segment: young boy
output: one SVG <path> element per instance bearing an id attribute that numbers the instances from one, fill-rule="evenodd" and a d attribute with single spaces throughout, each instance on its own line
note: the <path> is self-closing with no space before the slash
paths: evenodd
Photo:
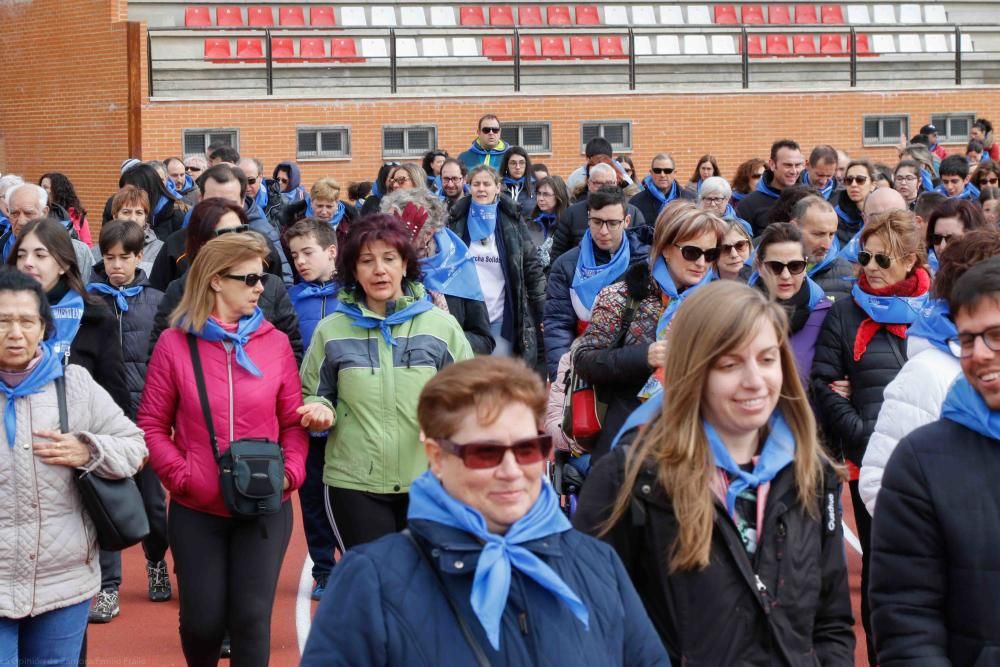
<path id="1" fill-rule="evenodd" d="M 126 381 L 130 394 L 129 417 L 134 420 L 143 388 L 148 360 L 149 341 L 156 313 L 164 294 L 148 286 L 146 274 L 139 266 L 142 261 L 145 238 L 143 226 L 130 220 L 117 220 L 104 224 L 98 241 L 103 260 L 94 267 L 94 281 L 87 286 L 89 292 L 100 295 L 117 316 L 126 371 Z M 146 465 L 136 476 L 150 524 L 150 534 L 142 543 L 147 562 L 148 595 L 151 601 L 161 602 L 171 599 L 171 587 L 164 557 L 168 546 L 166 520 L 165 495 L 159 480 L 151 466 Z M 118 590 L 121 581 L 121 552 L 101 552 L 102 589 L 90 613 L 90 622 L 106 623 L 119 613 Z"/>
<path id="2" fill-rule="evenodd" d="M 295 223 L 287 229 L 283 238 L 296 271 L 303 281 L 289 288 L 289 296 L 296 310 L 301 334 L 307 349 L 318 322 L 333 312 L 337 287 L 333 281 L 337 248 L 337 232 L 329 223 L 316 217 L 309 217 Z M 306 464 L 306 479 L 299 490 L 303 521 L 309 554 L 312 560 L 314 584 L 311 597 L 316 601 L 321 597 L 334 564 L 333 555 L 337 542 L 325 510 L 325 493 L 322 480 L 327 434 L 314 434 L 310 438 L 310 446 Z"/>
<path id="3" fill-rule="evenodd" d="M 936 191 L 949 197 L 977 201 L 980 193 L 977 187 L 969 182 L 969 165 L 966 157 L 955 155 L 942 160 L 939 170 L 941 185 Z"/>

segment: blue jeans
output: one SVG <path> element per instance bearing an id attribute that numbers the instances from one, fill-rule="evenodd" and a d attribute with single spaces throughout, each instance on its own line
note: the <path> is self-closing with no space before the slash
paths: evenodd
<path id="1" fill-rule="evenodd" d="M 47 612 L 37 616 L 17 619 L 0 618 L 0 667 L 16 667 L 20 665 L 77 665 L 86 628 L 90 599 L 76 604 Z"/>

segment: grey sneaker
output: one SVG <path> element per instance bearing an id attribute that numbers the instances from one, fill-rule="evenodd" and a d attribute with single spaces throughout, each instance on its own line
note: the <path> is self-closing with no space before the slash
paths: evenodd
<path id="1" fill-rule="evenodd" d="M 162 560 L 155 563 L 147 561 L 146 566 L 148 585 L 148 595 L 150 600 L 156 602 L 162 602 L 170 600 L 172 595 L 171 585 L 166 561 Z"/>
<path id="2" fill-rule="evenodd" d="M 88 618 L 88 622 L 93 623 L 107 623 L 120 614 L 119 599 L 119 595 L 118 590 L 101 590 L 94 599 L 94 603 L 89 612 Z"/>

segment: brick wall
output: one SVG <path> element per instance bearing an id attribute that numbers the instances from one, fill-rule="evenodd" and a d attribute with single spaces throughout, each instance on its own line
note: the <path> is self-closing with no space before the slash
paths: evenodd
<path id="1" fill-rule="evenodd" d="M 126 0 L 16 0 L 0 2 L 0 51 L 3 55 L 0 85 L 0 172 L 20 174 L 34 183 L 46 171 L 64 171 L 74 183 L 95 227 L 99 226 L 105 197 L 116 188 L 121 161 L 127 156 L 127 91 L 125 33 Z"/>

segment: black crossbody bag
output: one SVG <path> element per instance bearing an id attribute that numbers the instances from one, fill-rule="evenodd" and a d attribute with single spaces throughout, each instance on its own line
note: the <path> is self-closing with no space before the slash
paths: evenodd
<path id="1" fill-rule="evenodd" d="M 281 508 L 284 477 L 283 453 L 279 444 L 265 439 L 246 438 L 231 442 L 226 453 L 220 454 L 208 399 L 196 337 L 189 333 L 187 337 L 203 414 L 219 472 L 220 487 L 225 505 L 235 518 L 255 518 L 277 513 Z"/>

